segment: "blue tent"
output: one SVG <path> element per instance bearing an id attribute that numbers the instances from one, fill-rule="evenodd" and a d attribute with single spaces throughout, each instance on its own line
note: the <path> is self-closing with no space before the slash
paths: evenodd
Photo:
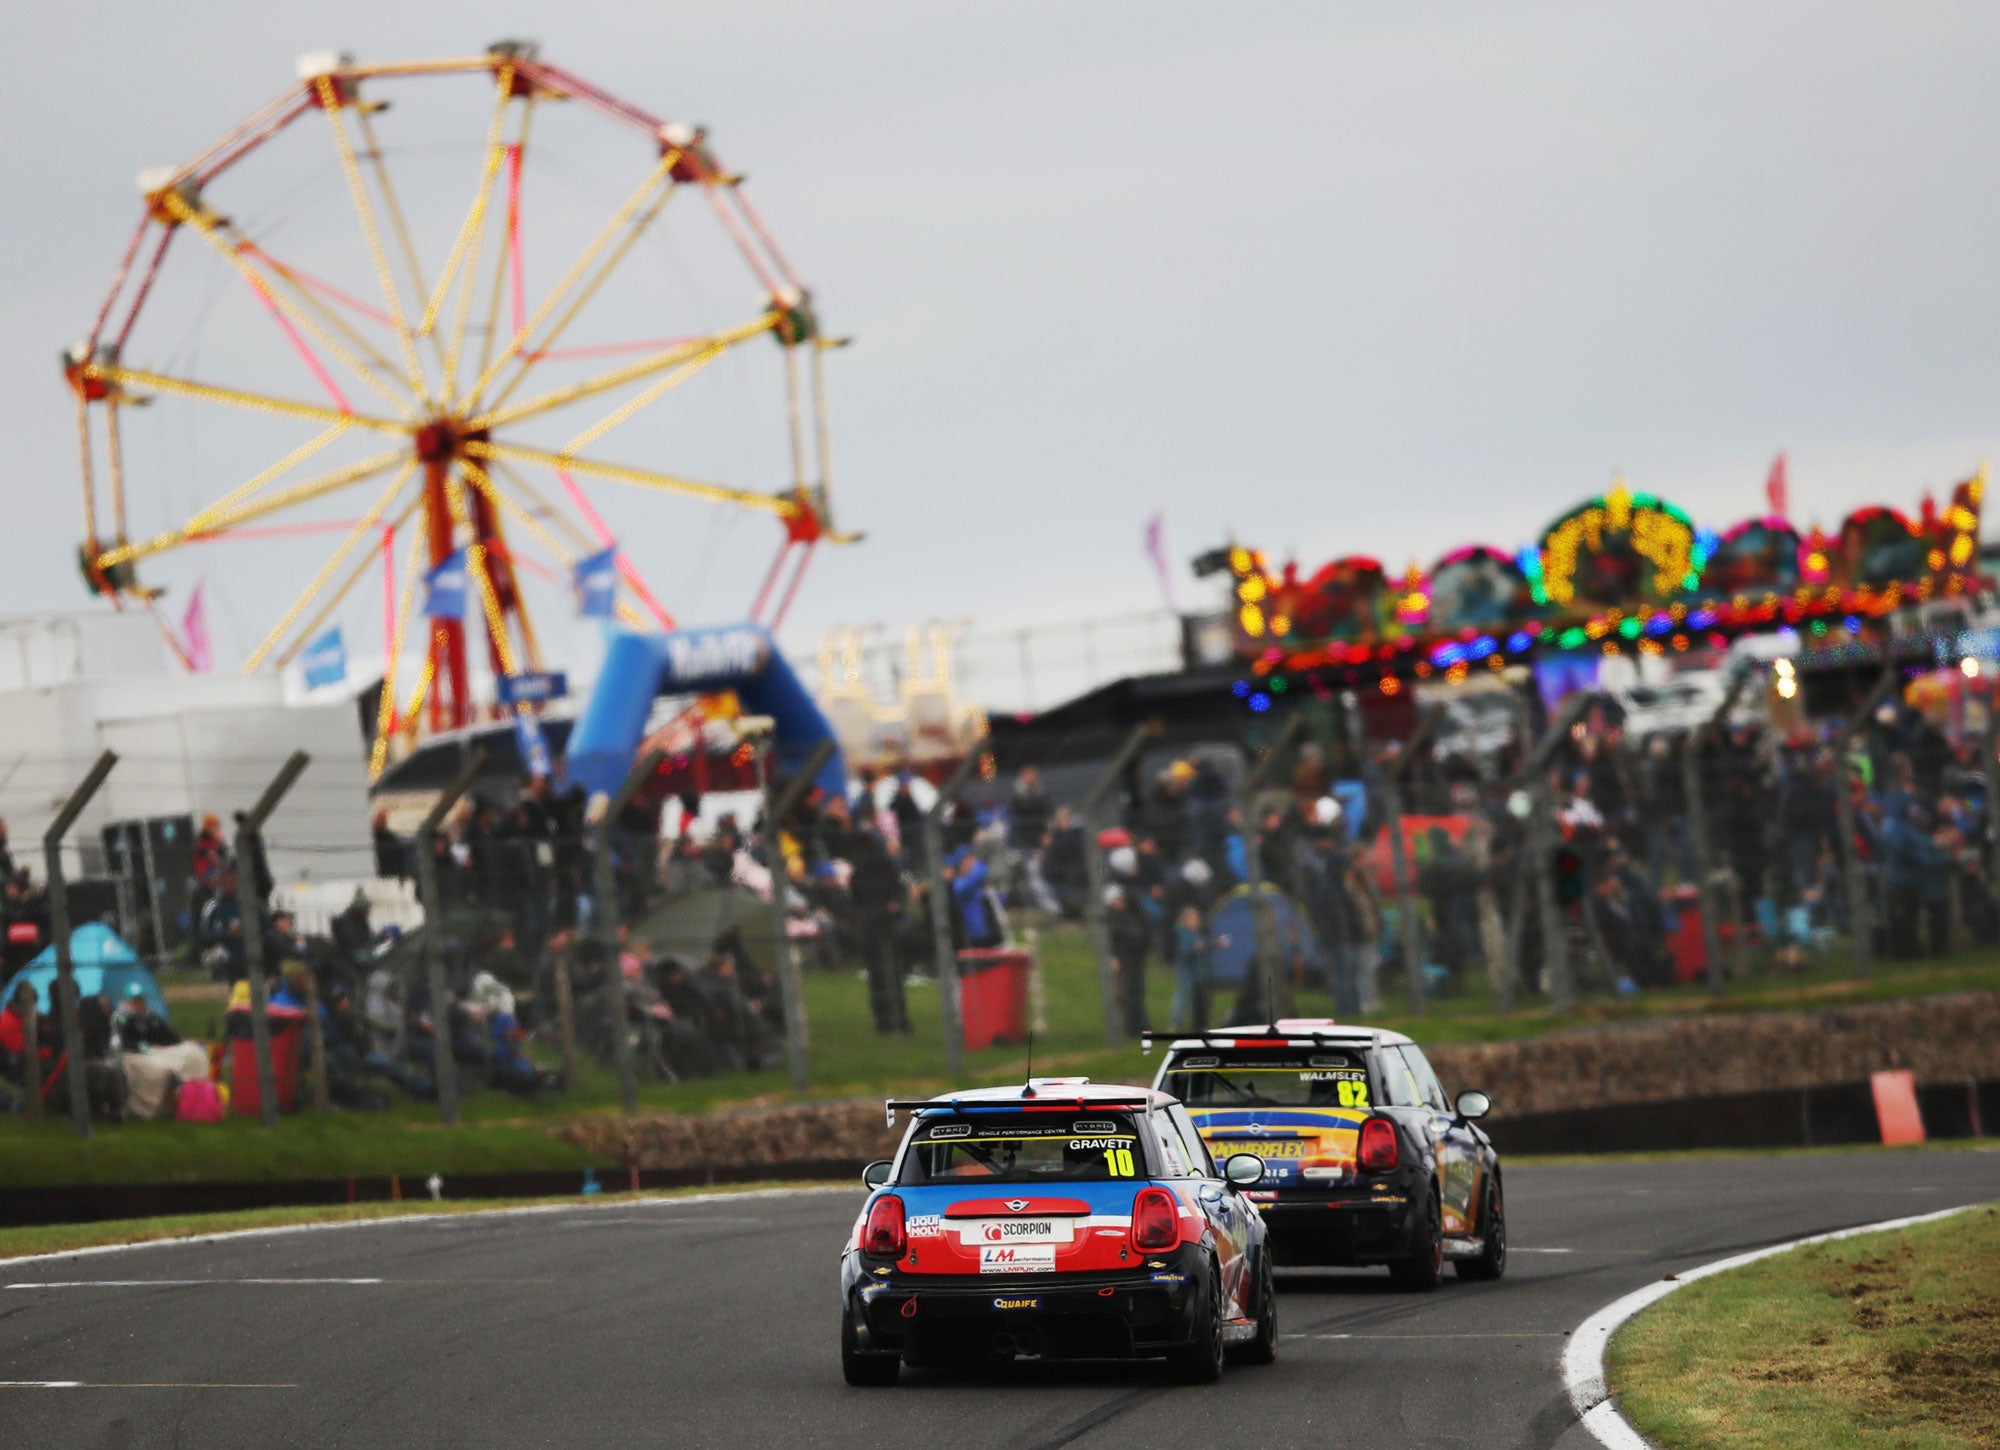
<path id="1" fill-rule="evenodd" d="M 168 1016 L 167 1004 L 153 976 L 130 946 L 108 927 L 96 922 L 76 927 L 71 934 L 72 960 L 80 998 L 104 992 L 116 1002 L 123 999 L 130 984 L 140 985 L 155 1015 Z M 11 999 L 19 983 L 25 980 L 35 985 L 42 1013 L 53 1013 L 53 987 L 57 974 L 55 947 L 51 944 L 8 982 L 0 996 L 0 1004 Z"/>
<path id="2" fill-rule="evenodd" d="M 1208 932 L 1218 943 L 1209 950 L 1207 961 L 1209 980 L 1217 983 L 1238 984 L 1248 976 L 1255 952 L 1256 927 L 1252 897 L 1248 885 L 1239 885 L 1224 897 L 1212 914 Z M 1279 961 L 1287 966 L 1296 958 L 1302 958 L 1310 978 L 1317 980 L 1324 976 L 1325 962 L 1311 928 L 1288 897 L 1267 882 L 1262 888 L 1271 910 L 1271 923 Z"/>

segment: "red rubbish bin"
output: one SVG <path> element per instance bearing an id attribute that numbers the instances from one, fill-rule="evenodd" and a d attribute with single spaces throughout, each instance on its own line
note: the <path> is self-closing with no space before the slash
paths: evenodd
<path id="1" fill-rule="evenodd" d="M 963 1042 L 967 1050 L 979 1050 L 999 1043 L 1023 1044 L 1027 1035 L 1027 986 L 1031 955 L 1023 948 L 985 948 L 961 950 L 957 955 L 961 986 Z"/>
<path id="2" fill-rule="evenodd" d="M 298 1102 L 300 1045 L 303 1034 L 303 1012 L 279 1007 L 268 1012 L 273 1070 L 280 1113 L 297 1112 Z M 260 1116 L 261 1098 L 253 1038 L 243 1037 L 230 1041 L 230 1111 L 237 1116 Z"/>

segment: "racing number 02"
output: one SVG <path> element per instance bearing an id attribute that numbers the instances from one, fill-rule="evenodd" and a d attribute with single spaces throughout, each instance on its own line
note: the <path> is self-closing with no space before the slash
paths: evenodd
<path id="1" fill-rule="evenodd" d="M 1130 1178 L 1134 1176 L 1134 1161 L 1130 1148 L 1108 1147 L 1103 1150 L 1109 1174 L 1114 1177 Z"/>

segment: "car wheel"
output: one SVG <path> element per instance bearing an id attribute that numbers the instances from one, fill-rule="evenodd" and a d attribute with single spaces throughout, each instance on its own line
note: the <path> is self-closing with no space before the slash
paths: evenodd
<path id="1" fill-rule="evenodd" d="M 1233 1349 L 1232 1357 L 1235 1362 L 1249 1364 L 1270 1364 L 1276 1360 L 1278 1345 L 1278 1311 L 1268 1246 L 1260 1258 L 1257 1294 L 1257 1331 L 1254 1339 Z"/>
<path id="2" fill-rule="evenodd" d="M 1407 1291 L 1428 1292 L 1436 1289 L 1441 1281 L 1443 1264 L 1443 1237 L 1440 1203 L 1434 1186 L 1426 1199 L 1425 1219 L 1413 1252 L 1408 1257 L 1390 1263 L 1391 1277 L 1398 1286 Z"/>
<path id="3" fill-rule="evenodd" d="M 1194 1342 L 1188 1346 L 1171 1351 L 1168 1358 L 1170 1371 L 1178 1382 L 1186 1384 L 1214 1383 L 1222 1377 L 1225 1357 L 1220 1269 L 1211 1261 L 1209 1283 Z"/>
<path id="4" fill-rule="evenodd" d="M 851 1315 L 844 1313 L 842 1320 L 841 1355 L 842 1369 L 846 1383 L 855 1386 L 888 1386 L 897 1383 L 902 1361 L 896 1354 L 863 1353 L 858 1346 L 858 1335 Z"/>
<path id="5" fill-rule="evenodd" d="M 1479 1257 L 1455 1262 L 1456 1273 L 1463 1279 L 1478 1281 L 1498 1280 L 1504 1275 L 1507 1259 L 1507 1246 L 1503 1199 L 1497 1179 L 1490 1177 L 1482 1200 L 1479 1225 L 1485 1245 Z"/>

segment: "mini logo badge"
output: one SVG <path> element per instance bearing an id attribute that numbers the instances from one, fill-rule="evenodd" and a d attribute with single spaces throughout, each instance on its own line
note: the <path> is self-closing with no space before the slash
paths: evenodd
<path id="1" fill-rule="evenodd" d="M 1028 1200 L 1022 1199 L 1005 1200 L 1005 1205 L 1010 1211 L 1018 1213 L 1024 1210 L 1028 1205 Z"/>

